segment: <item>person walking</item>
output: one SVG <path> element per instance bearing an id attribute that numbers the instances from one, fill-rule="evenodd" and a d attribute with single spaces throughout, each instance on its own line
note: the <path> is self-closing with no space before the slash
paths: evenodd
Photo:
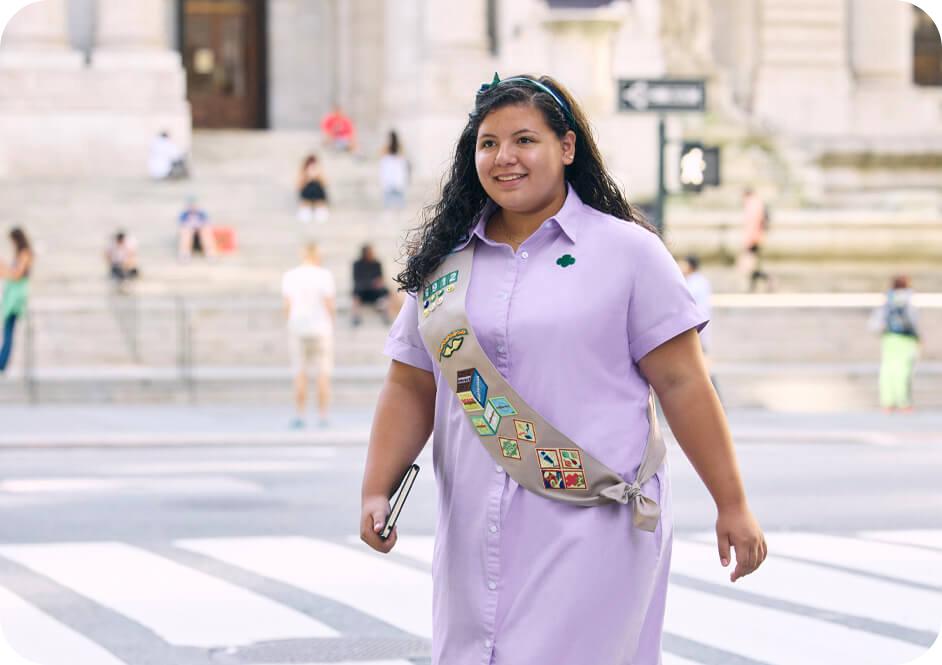
<path id="1" fill-rule="evenodd" d="M 282 291 L 289 335 L 289 346 L 294 376 L 295 416 L 291 423 L 292 428 L 303 428 L 305 423 L 308 374 L 312 365 L 317 371 L 317 397 L 320 427 L 327 427 L 330 398 L 330 382 L 333 364 L 333 344 L 336 315 L 334 278 L 329 271 L 321 266 L 319 251 L 316 244 L 311 243 L 304 248 L 301 264 L 285 273 L 282 279 Z"/>
<path id="2" fill-rule="evenodd" d="M 405 204 L 405 194 L 409 176 L 409 165 L 401 150 L 401 145 L 396 131 L 390 131 L 387 144 L 381 157 L 379 166 L 380 182 L 383 194 L 383 203 L 386 208 L 402 208 Z"/>
<path id="3" fill-rule="evenodd" d="M 315 155 L 311 154 L 305 157 L 300 170 L 297 184 L 299 199 L 298 219 L 304 222 L 314 221 L 318 223 L 325 223 L 329 216 L 325 174 Z"/>
<path id="4" fill-rule="evenodd" d="M 772 281 L 769 274 L 763 270 L 761 253 L 764 242 L 768 224 L 768 213 L 767 208 L 761 197 L 751 188 L 746 188 L 743 193 L 743 253 L 740 258 L 741 269 L 748 277 L 748 292 L 754 292 L 759 281 L 763 281 L 767 290 L 772 290 Z"/>
<path id="5" fill-rule="evenodd" d="M 876 322 L 873 326 L 881 335 L 881 360 L 879 380 L 880 405 L 886 413 L 896 411 L 909 412 L 913 411 L 912 390 L 912 378 L 920 341 L 918 330 L 918 314 L 912 303 L 913 294 L 909 277 L 904 275 L 898 275 L 891 281 L 891 288 L 887 291 L 884 304 L 875 311 L 873 317 Z"/>
<path id="6" fill-rule="evenodd" d="M 34 261 L 34 254 L 25 232 L 20 227 L 14 227 L 8 234 L 14 250 L 13 262 L 10 266 L 0 261 L 0 278 L 6 280 L 3 289 L 2 301 L 0 301 L 0 319 L 3 323 L 3 340 L 0 349 L 0 374 L 6 371 L 11 355 L 16 322 L 25 313 L 28 297 L 30 272 Z"/>
<path id="7" fill-rule="evenodd" d="M 726 420 L 705 368 L 697 333 L 706 323 L 663 241 L 629 204 L 604 165 L 587 118 L 569 93 L 551 77 L 519 77 L 482 84 L 460 137 L 441 193 L 407 248 L 407 263 L 396 279 L 408 295 L 383 349 L 392 360 L 376 406 L 361 489 L 361 540 L 383 554 L 397 546 L 397 529 L 385 541 L 379 537 L 396 483 L 432 434 L 439 505 L 433 573 L 432 664 L 603 663 L 607 665 L 656 665 L 659 661 L 673 528 L 668 468 L 651 390 L 655 390 L 673 433 L 715 500 L 718 557 L 724 567 L 737 555 L 731 581 L 755 571 L 767 555 L 763 533 L 748 505 Z"/>

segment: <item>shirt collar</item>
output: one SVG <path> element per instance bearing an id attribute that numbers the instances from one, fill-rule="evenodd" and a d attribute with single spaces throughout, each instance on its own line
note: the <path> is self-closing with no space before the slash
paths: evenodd
<path id="1" fill-rule="evenodd" d="M 549 219 L 554 221 L 573 244 L 576 242 L 579 225 L 579 215 L 584 205 L 572 186 L 567 181 L 567 196 L 561 209 Z M 487 221 L 496 210 L 498 206 L 489 198 L 484 209 L 480 215 L 477 222 L 468 237 L 459 242 L 453 250 L 455 252 L 463 250 L 475 235 L 482 240 L 486 240 L 485 230 Z"/>

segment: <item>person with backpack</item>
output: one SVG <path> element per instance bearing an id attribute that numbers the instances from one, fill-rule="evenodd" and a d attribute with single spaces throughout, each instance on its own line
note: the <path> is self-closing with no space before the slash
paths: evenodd
<path id="1" fill-rule="evenodd" d="M 881 362 L 879 380 L 880 404 L 884 411 L 888 413 L 898 410 L 905 412 L 912 412 L 912 378 L 915 361 L 918 355 L 919 339 L 917 324 L 917 313 L 912 304 L 913 294 L 909 277 L 905 275 L 899 275 L 893 278 L 890 290 L 886 293 L 886 302 L 874 312 L 871 326 L 881 333 Z"/>
<path id="2" fill-rule="evenodd" d="M 760 280 L 764 282 L 767 290 L 772 290 L 772 281 L 770 275 L 761 268 L 761 251 L 769 225 L 768 209 L 761 197 L 751 187 L 745 189 L 743 193 L 743 252 L 740 258 L 740 266 L 743 272 L 748 275 L 748 292 L 755 292 L 757 284 Z"/>

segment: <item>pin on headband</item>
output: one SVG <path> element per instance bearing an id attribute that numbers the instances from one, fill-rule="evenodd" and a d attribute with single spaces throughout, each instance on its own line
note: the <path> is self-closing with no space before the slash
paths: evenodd
<path id="1" fill-rule="evenodd" d="M 493 80 L 489 83 L 482 84 L 476 94 L 478 96 L 486 93 L 503 84 L 512 82 L 522 84 L 548 94 L 556 103 L 560 108 L 570 128 L 574 129 L 576 124 L 570 108 L 559 95 L 550 88 L 539 81 L 526 77 L 517 76 L 501 80 L 495 71 Z"/>

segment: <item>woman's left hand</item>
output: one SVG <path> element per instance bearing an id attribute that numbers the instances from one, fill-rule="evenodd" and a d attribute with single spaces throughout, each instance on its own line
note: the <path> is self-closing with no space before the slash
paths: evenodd
<path id="1" fill-rule="evenodd" d="M 766 558 L 768 550 L 762 530 L 748 506 L 743 505 L 734 507 L 720 509 L 716 525 L 717 541 L 721 563 L 725 568 L 730 562 L 730 547 L 735 548 L 736 566 L 730 577 L 732 583 L 739 578 L 754 572 Z"/>

